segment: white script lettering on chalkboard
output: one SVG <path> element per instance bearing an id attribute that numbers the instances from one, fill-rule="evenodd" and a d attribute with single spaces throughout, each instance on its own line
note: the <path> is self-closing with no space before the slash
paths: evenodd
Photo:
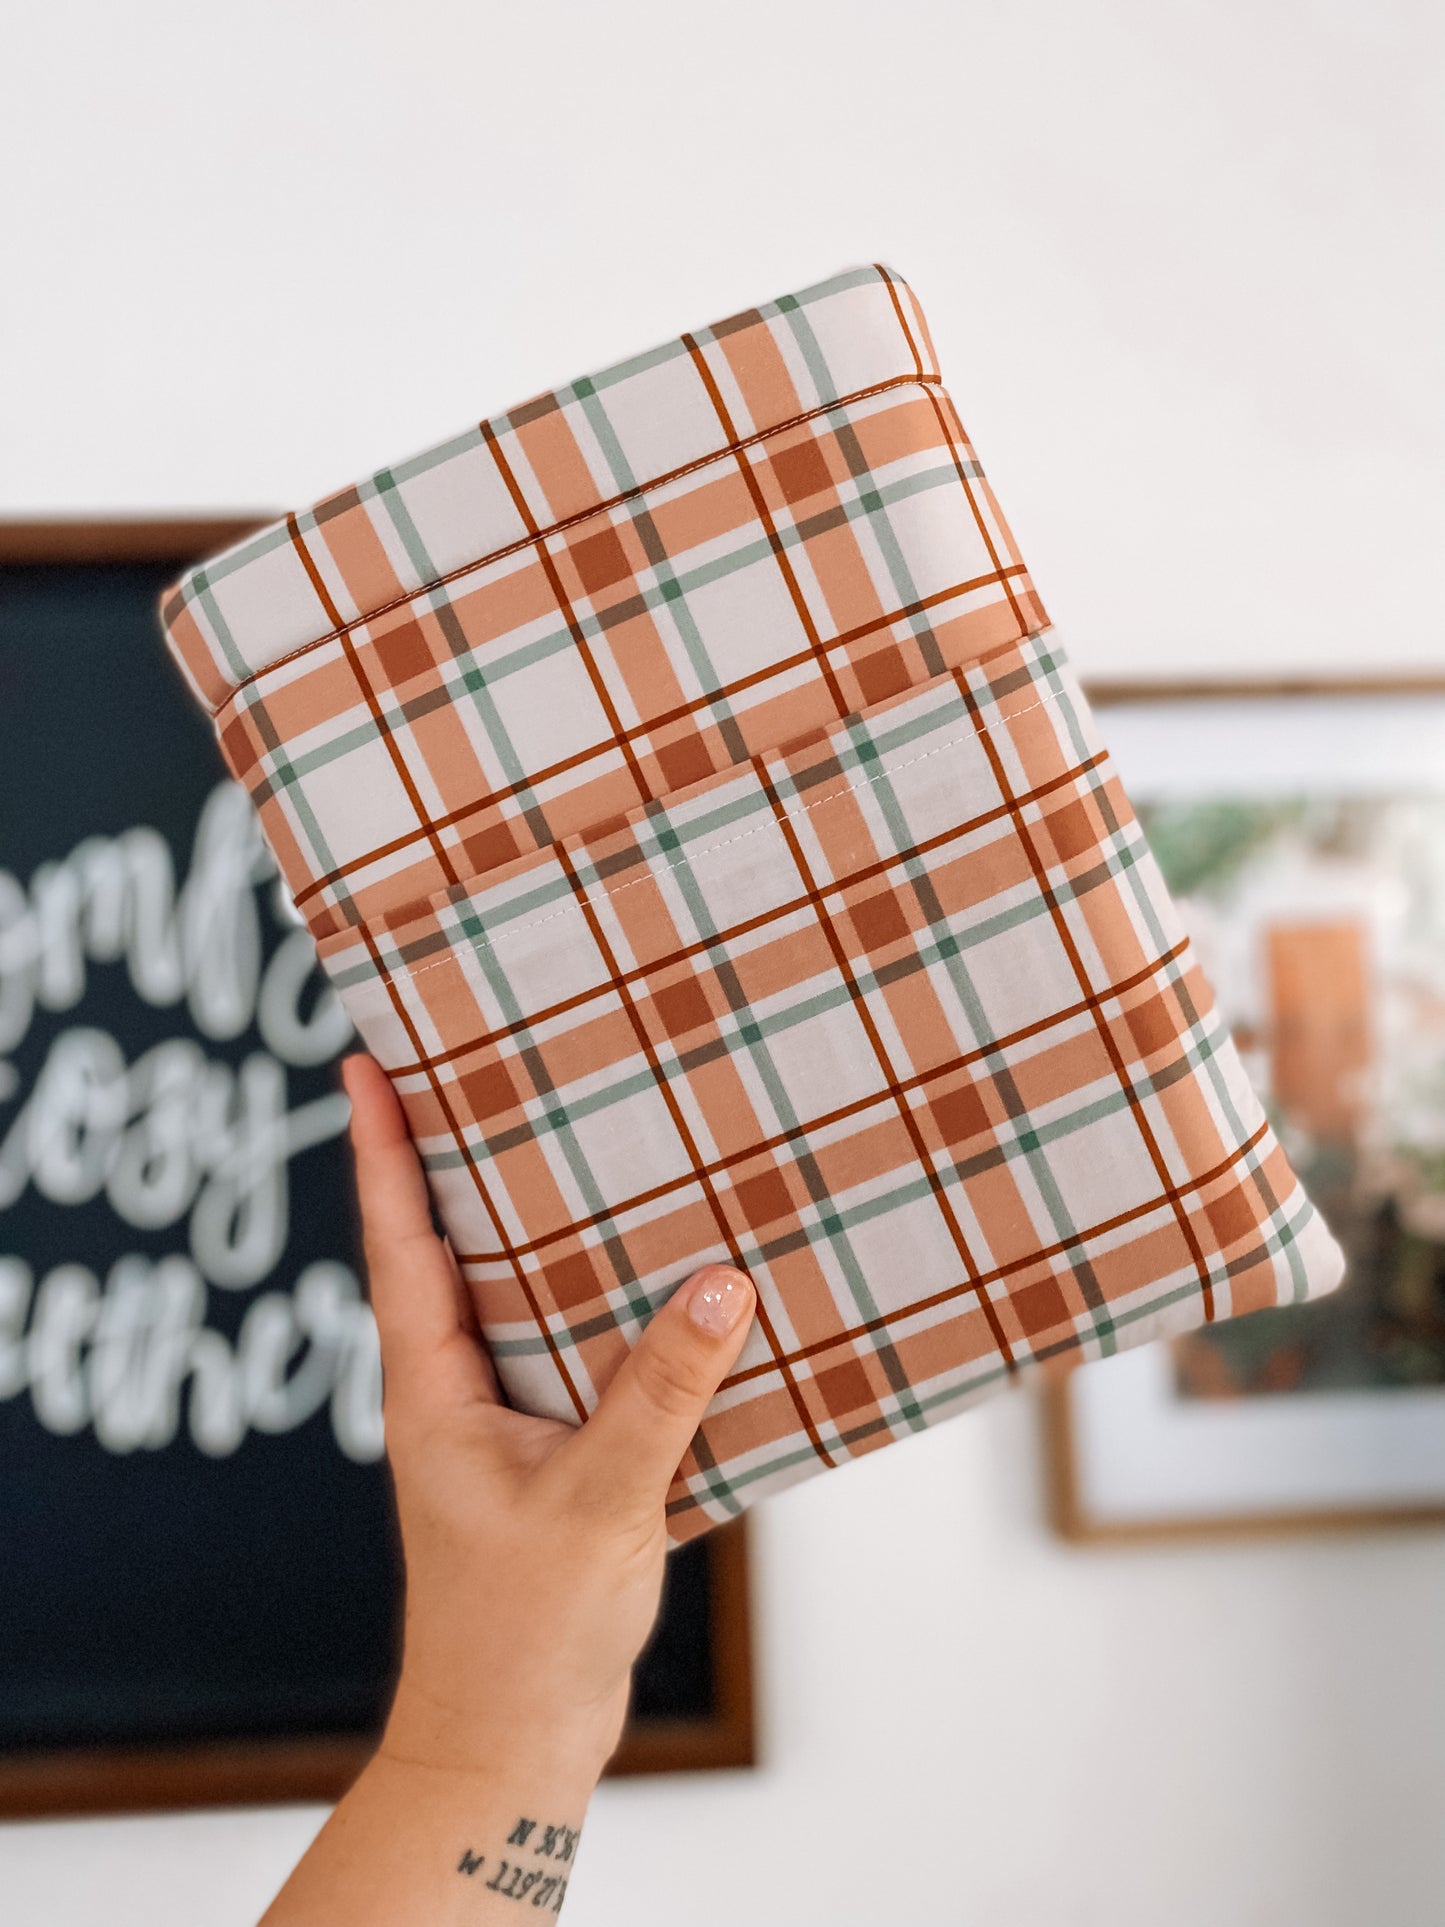
<path id="1" fill-rule="evenodd" d="M 91 1426 L 104 1449 L 116 1454 L 168 1446 L 182 1430 L 182 1393 L 190 1383 L 185 1419 L 193 1443 L 209 1456 L 229 1456 L 250 1432 L 290 1432 L 329 1402 L 333 1434 L 345 1455 L 362 1463 L 382 1452 L 380 1362 L 373 1321 L 348 1266 L 323 1260 L 306 1267 L 291 1293 L 263 1292 L 249 1303 L 234 1342 L 205 1325 L 206 1285 L 190 1260 L 173 1256 L 154 1261 L 134 1253 L 116 1261 L 103 1285 L 88 1268 L 74 1263 L 55 1267 L 35 1285 L 29 1265 L 17 1258 L 0 1258 L 0 1399 L 30 1392 L 36 1416 L 52 1434 L 67 1436 Z"/>
<path id="2" fill-rule="evenodd" d="M 28 1394 L 39 1423 L 61 1436 L 90 1428 L 107 1452 L 161 1448 L 185 1431 L 209 1455 L 233 1453 L 248 1434 L 291 1431 L 328 1403 L 335 1440 L 348 1457 L 367 1462 L 381 1453 L 380 1373 L 374 1325 L 350 1268 L 334 1260 L 308 1264 L 289 1291 L 265 1290 L 247 1304 L 234 1340 L 207 1323 L 208 1291 L 248 1292 L 272 1275 L 288 1247 L 291 1159 L 344 1131 L 349 1107 L 339 1092 L 290 1108 L 287 1072 L 334 1059 L 352 1034 L 344 1008 L 317 973 L 314 949 L 281 885 L 244 791 L 228 782 L 214 789 L 200 816 L 187 877 L 178 887 L 168 844 L 147 826 L 83 841 L 63 860 L 40 865 L 26 885 L 0 870 L 0 1053 L 16 1050 L 39 1012 L 69 1012 L 83 1001 L 93 965 L 122 964 L 133 993 L 152 1009 L 184 1006 L 202 1039 L 233 1043 L 254 1025 L 262 1045 L 236 1064 L 211 1057 L 194 1035 L 166 1039 L 130 1061 L 107 1031 L 81 1024 L 58 1031 L 28 1092 L 13 1064 L 0 1055 L 0 1212 L 31 1190 L 56 1206 L 87 1206 L 103 1195 L 123 1224 L 154 1232 L 186 1221 L 186 1254 L 121 1256 L 102 1281 L 84 1265 L 59 1264 L 37 1282 L 23 1258 L 0 1256 L 0 1399 Z M 263 900 L 274 940 L 268 957 Z"/>

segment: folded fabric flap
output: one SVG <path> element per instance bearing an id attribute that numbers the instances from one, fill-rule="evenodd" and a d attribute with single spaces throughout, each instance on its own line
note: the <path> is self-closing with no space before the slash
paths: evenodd
<path id="1" fill-rule="evenodd" d="M 504 551 L 845 400 L 894 384 L 938 382 L 938 368 L 919 305 L 901 277 L 877 264 L 854 269 L 686 335 L 521 404 L 275 523 L 186 574 L 162 599 L 162 618 L 193 688 L 212 710 L 250 677 L 289 654 Z"/>
<path id="2" fill-rule="evenodd" d="M 1048 625 L 1024 565 L 947 395 L 909 375 L 700 465 L 574 523 L 479 560 L 447 585 L 405 599 L 276 663 L 226 692 L 214 719 L 227 761 L 254 799 L 297 904 L 318 937 L 383 913 L 799 737 Z M 892 314 L 898 287 L 873 280 L 869 298 Z M 171 644 L 185 658 L 184 638 L 173 622 Z M 649 382 L 672 364 L 646 364 Z M 868 291 L 840 278 L 850 299 Z M 263 610 L 273 592 L 256 582 Z"/>
<path id="3" fill-rule="evenodd" d="M 1339 1257 L 1292 1175 L 1245 1077 L 1075 682 L 1048 639 L 1031 639 L 884 702 L 806 744 L 765 754 L 615 822 L 436 893 L 427 905 L 324 940 L 320 951 L 363 1036 L 396 1081 L 507 1392 L 527 1410 L 582 1417 L 649 1315 L 697 1264 L 720 1257 L 746 1266 L 759 1285 L 761 1316 L 672 1491 L 672 1530 L 682 1538 L 763 1491 L 888 1442 L 1040 1361 L 1106 1353 L 1156 1332 L 1310 1295 L 1336 1282 Z"/>

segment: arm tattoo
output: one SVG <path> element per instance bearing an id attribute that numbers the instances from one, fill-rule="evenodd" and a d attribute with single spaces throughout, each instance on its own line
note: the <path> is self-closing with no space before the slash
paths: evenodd
<path id="1" fill-rule="evenodd" d="M 567 1887 L 567 1874 L 556 1871 L 563 1864 L 570 1870 L 580 1831 L 562 1824 L 540 1824 L 533 1818 L 519 1817 L 506 1842 L 512 1857 L 488 1856 L 464 1847 L 455 1871 L 471 1879 L 490 1869 L 491 1877 L 482 1883 L 486 1890 L 555 1914 L 560 1912 Z"/>

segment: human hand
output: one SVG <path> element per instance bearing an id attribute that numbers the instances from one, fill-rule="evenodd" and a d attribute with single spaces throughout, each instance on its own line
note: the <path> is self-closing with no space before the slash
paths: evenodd
<path id="1" fill-rule="evenodd" d="M 581 1428 L 524 1415 L 504 1406 L 451 1252 L 433 1230 L 424 1175 L 392 1085 L 372 1058 L 353 1055 L 344 1065 L 372 1300 L 382 1348 L 387 1449 L 395 1481 L 406 1568 L 406 1615 L 400 1683 L 381 1749 L 382 1757 L 469 1772 L 526 1767 L 529 1775 L 595 1781 L 617 1741 L 624 1718 L 632 1668 L 657 1613 L 666 1547 L 663 1499 L 709 1400 L 741 1350 L 755 1298 L 745 1274 L 719 1265 L 695 1274 L 659 1311 Z"/>

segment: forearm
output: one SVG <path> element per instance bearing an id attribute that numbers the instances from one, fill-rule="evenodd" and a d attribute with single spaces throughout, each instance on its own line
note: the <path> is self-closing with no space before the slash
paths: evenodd
<path id="1" fill-rule="evenodd" d="M 404 1927 L 449 1927 L 450 1922 L 475 1927 L 553 1916 L 561 1910 L 595 1774 L 574 1768 L 511 1766 L 493 1773 L 424 1764 L 382 1752 L 375 1757 L 334 1812 L 266 1915 L 262 1927 Z"/>

